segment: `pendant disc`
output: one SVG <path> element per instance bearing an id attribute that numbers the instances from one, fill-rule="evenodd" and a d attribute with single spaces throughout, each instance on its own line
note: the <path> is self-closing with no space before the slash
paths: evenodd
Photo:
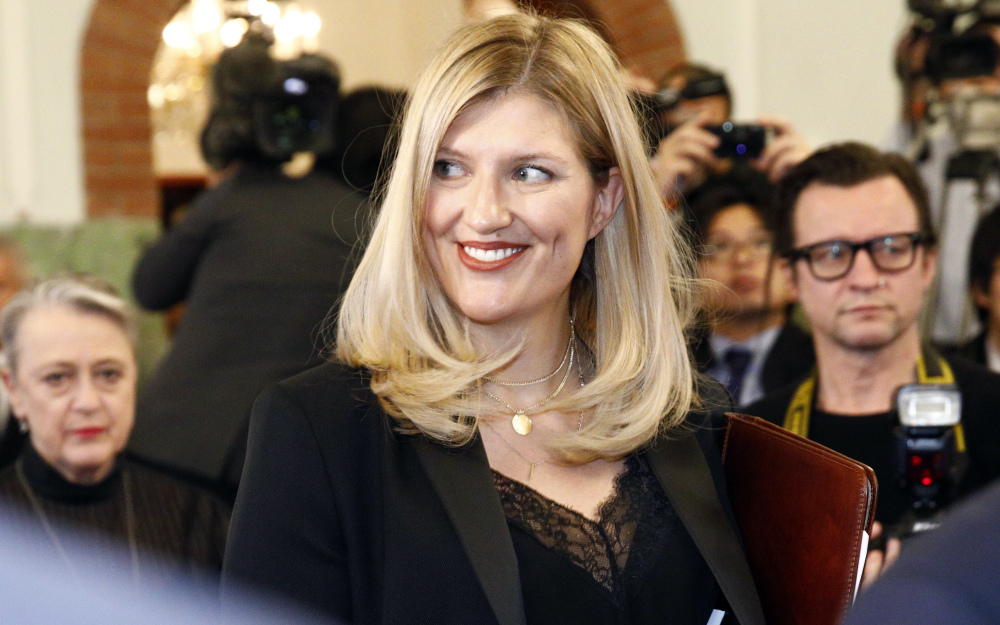
<path id="1" fill-rule="evenodd" d="M 512 427 L 517 434 L 524 436 L 528 435 L 531 431 L 533 426 L 531 418 L 523 414 L 517 414 L 512 417 L 511 423 Z"/>

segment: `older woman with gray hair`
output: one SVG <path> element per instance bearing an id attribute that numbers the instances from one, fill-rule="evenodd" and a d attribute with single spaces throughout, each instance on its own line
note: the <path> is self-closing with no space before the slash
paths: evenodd
<path id="1" fill-rule="evenodd" d="M 196 577 L 214 578 L 221 566 L 229 515 L 225 505 L 200 489 L 122 458 L 134 421 L 136 370 L 136 330 L 134 313 L 112 288 L 94 277 L 63 275 L 40 282 L 19 292 L 0 313 L 3 365 L 0 371 L 13 413 L 28 440 L 13 466 L 0 473 L 0 496 L 12 507 L 20 506 L 45 534 L 56 554 L 73 574 L 92 576 L 95 570 L 80 571 L 64 546 L 73 525 L 97 545 L 127 548 L 133 578 L 137 583 L 189 572 Z"/>

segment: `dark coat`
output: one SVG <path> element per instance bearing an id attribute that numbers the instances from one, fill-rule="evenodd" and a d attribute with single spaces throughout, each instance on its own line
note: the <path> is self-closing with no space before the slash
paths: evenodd
<path id="1" fill-rule="evenodd" d="M 990 488 L 947 515 L 939 529 L 921 534 L 906 544 L 898 560 L 868 591 L 862 592 L 844 625 L 879 625 L 889 623 L 960 623 L 964 625 L 992 625 L 1000 621 L 1000 586 L 996 583 L 1000 575 L 1000 525 L 996 522 L 1000 512 L 1000 483 Z"/>
<path id="2" fill-rule="evenodd" d="M 517 561 L 509 530 L 481 440 L 459 449 L 447 448 L 418 436 L 397 435 L 360 373 L 329 364 L 294 378 L 263 394 L 253 408 L 246 466 L 233 517 L 224 567 L 224 586 L 236 581 L 261 586 L 353 623 L 434 623 L 519 625 L 525 622 Z M 695 427 L 671 440 L 662 439 L 644 454 L 742 625 L 763 624 L 760 605 L 729 508 L 715 433 L 710 427 Z M 694 415 L 692 421 L 708 424 L 708 414 Z"/>
<path id="3" fill-rule="evenodd" d="M 184 219 L 147 250 L 134 271 L 133 290 L 140 305 L 158 311 L 184 300 L 187 306 L 168 354 L 139 394 L 135 429 L 129 451 L 153 463 L 212 480 L 221 479 L 236 486 L 243 461 L 248 415 L 254 399 L 264 388 L 320 363 L 320 327 L 351 279 L 359 232 L 366 220 L 361 198 L 331 177 L 315 173 L 293 180 L 275 171 L 246 166 L 232 178 L 199 197 Z"/>
<path id="4" fill-rule="evenodd" d="M 984 331 L 967 343 L 959 348 L 956 353 L 961 356 L 967 359 L 985 366 L 987 365 L 986 340 L 987 336 L 986 331 Z"/>

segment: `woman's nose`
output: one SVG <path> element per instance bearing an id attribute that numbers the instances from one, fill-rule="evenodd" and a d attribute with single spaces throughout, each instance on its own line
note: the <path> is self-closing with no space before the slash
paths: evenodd
<path id="1" fill-rule="evenodd" d="M 101 403 L 100 393 L 94 381 L 86 376 L 82 376 L 77 385 L 74 400 L 74 405 L 77 410 L 90 411 L 95 410 L 100 407 Z"/>
<path id="2" fill-rule="evenodd" d="M 490 234 L 507 227 L 512 223 L 512 217 L 507 205 L 507 198 L 501 182 L 491 177 L 482 176 L 475 180 L 473 184 L 469 185 L 469 195 L 466 199 L 466 207 L 464 211 L 464 218 L 467 224 L 479 234 Z"/>

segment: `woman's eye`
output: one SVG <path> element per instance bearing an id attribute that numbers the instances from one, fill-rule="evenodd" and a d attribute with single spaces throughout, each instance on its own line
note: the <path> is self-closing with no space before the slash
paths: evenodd
<path id="1" fill-rule="evenodd" d="M 533 166 L 523 166 L 516 169 L 514 176 L 516 180 L 524 182 L 541 182 L 551 178 L 551 174 L 542 168 Z"/>
<path id="2" fill-rule="evenodd" d="M 462 172 L 461 168 L 454 163 L 443 160 L 439 160 L 434 163 L 433 170 L 435 176 L 446 179 L 460 176 Z"/>
<path id="3" fill-rule="evenodd" d="M 116 368 L 105 368 L 97 371 L 97 377 L 99 381 L 108 384 L 112 384 L 120 380 L 124 376 L 124 372 L 120 369 Z"/>
<path id="4" fill-rule="evenodd" d="M 43 382 L 48 385 L 54 387 L 59 387 L 65 385 L 70 379 L 70 375 L 65 372 L 53 372 L 43 376 Z"/>

